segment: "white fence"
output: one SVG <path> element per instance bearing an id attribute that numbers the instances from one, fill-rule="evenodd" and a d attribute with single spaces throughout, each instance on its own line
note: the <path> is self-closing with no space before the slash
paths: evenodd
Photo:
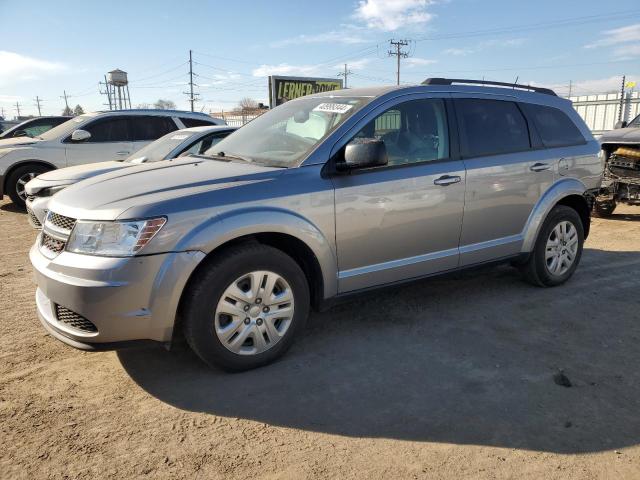
<path id="1" fill-rule="evenodd" d="M 612 129 L 619 119 L 623 120 L 630 121 L 640 114 L 640 97 L 639 92 L 632 92 L 626 92 L 622 107 L 622 115 L 620 115 L 621 102 L 619 93 L 600 94 L 581 96 L 573 96 L 569 98 L 573 103 L 574 107 L 578 113 L 585 121 L 587 125 L 592 131 L 596 135 Z"/>
<path id="2" fill-rule="evenodd" d="M 235 111 L 229 112 L 209 112 L 212 117 L 224 119 L 228 126 L 235 126 L 239 127 L 244 125 L 255 118 L 259 116 L 267 110 L 258 110 L 244 113 Z"/>

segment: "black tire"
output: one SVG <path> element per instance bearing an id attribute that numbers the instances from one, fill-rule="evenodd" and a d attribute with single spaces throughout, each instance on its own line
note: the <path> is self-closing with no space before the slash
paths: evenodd
<path id="1" fill-rule="evenodd" d="M 604 201 L 595 199 L 592 214 L 593 216 L 599 218 L 605 218 L 610 217 L 613 213 L 617 205 L 615 200 L 604 200 Z"/>
<path id="2" fill-rule="evenodd" d="M 14 169 L 8 177 L 6 185 L 6 193 L 11 199 L 14 204 L 19 207 L 25 207 L 25 199 L 20 196 L 18 192 L 18 181 L 25 176 L 30 175 L 37 176 L 52 169 L 42 164 L 26 164 Z"/>
<path id="3" fill-rule="evenodd" d="M 226 249 L 203 265 L 190 281 L 182 305 L 183 329 L 186 340 L 195 353 L 210 366 L 217 366 L 229 371 L 242 371 L 266 365 L 285 353 L 305 326 L 310 307 L 310 298 L 309 287 L 305 274 L 297 263 L 290 257 L 278 249 L 258 243 L 248 243 Z M 250 355 L 237 354 L 226 348 L 215 333 L 214 320 L 217 304 L 227 287 L 244 274 L 260 270 L 269 270 L 283 277 L 292 289 L 295 301 L 292 321 L 283 337 L 273 346 L 264 352 Z"/>
<path id="4" fill-rule="evenodd" d="M 522 265 L 521 270 L 526 280 L 534 285 L 542 287 L 551 287 L 560 285 L 564 283 L 572 276 L 580 261 L 584 242 L 584 229 L 580 215 L 573 209 L 567 206 L 561 205 L 557 205 L 551 211 L 545 220 L 536 240 L 534 248 L 527 261 Z M 564 221 L 568 221 L 572 223 L 576 229 L 578 237 L 578 245 L 576 254 L 573 263 L 567 271 L 561 275 L 554 275 L 548 270 L 546 259 L 546 249 L 547 243 L 552 231 L 559 223 Z"/>

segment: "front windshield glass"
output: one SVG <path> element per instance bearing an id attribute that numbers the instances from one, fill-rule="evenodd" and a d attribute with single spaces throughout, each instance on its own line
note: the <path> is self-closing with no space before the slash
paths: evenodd
<path id="1" fill-rule="evenodd" d="M 93 115 L 80 115 L 69 120 L 45 132 L 36 138 L 38 138 L 45 140 L 51 140 L 68 135 L 78 128 L 83 123 L 87 120 L 94 117 Z"/>
<path id="2" fill-rule="evenodd" d="M 247 124 L 206 151 L 206 155 L 222 155 L 232 161 L 236 159 L 267 166 L 280 167 L 293 167 L 299 165 L 315 147 L 321 143 L 327 136 L 356 111 L 372 99 L 368 97 L 331 96 L 333 97 L 322 97 L 302 98 L 290 101 L 269 111 Z"/>
<path id="3" fill-rule="evenodd" d="M 629 126 L 640 127 L 640 115 L 637 115 L 629 124 Z"/>
<path id="4" fill-rule="evenodd" d="M 124 161 L 131 162 L 145 157 L 145 162 L 153 162 L 162 160 L 173 150 L 179 145 L 186 142 L 197 134 L 196 132 L 174 131 L 143 147 Z"/>

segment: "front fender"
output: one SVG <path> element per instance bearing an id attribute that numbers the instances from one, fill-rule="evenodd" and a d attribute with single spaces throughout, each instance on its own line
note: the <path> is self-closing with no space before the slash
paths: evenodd
<path id="1" fill-rule="evenodd" d="M 582 196 L 587 189 L 584 183 L 574 178 L 561 178 L 548 189 L 539 200 L 533 209 L 526 223 L 523 236 L 522 252 L 531 252 L 534 247 L 536 239 L 544 221 L 549 213 L 560 200 L 571 195 L 578 195 Z"/>
<path id="2" fill-rule="evenodd" d="M 224 213 L 206 221 L 182 237 L 176 247 L 176 251 L 200 251 L 207 254 L 228 242 L 241 237 L 254 234 L 275 233 L 289 235 L 303 242 L 314 254 L 320 266 L 323 279 L 323 290 L 325 299 L 334 296 L 337 292 L 337 260 L 333 243 L 323 233 L 319 228 L 307 219 L 292 211 L 273 207 L 253 207 Z"/>

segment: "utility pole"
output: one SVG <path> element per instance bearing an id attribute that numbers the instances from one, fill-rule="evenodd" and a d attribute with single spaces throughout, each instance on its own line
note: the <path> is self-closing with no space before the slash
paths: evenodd
<path id="1" fill-rule="evenodd" d="M 17 101 L 16 103 L 16 107 L 17 113 L 18 120 L 19 119 L 21 115 L 20 114 L 20 105 Z"/>
<path id="2" fill-rule="evenodd" d="M 397 56 L 397 85 L 400 85 L 400 58 L 408 58 L 408 53 L 401 50 L 401 48 L 408 45 L 408 40 L 402 40 L 396 41 L 394 40 L 390 40 L 390 44 L 392 48 L 395 48 L 395 51 L 391 50 L 388 51 L 388 56 Z"/>
<path id="3" fill-rule="evenodd" d="M 570 80 L 569 82 L 568 95 L 569 100 L 572 94 L 572 80 Z"/>
<path id="4" fill-rule="evenodd" d="M 189 50 L 189 80 L 190 92 L 183 92 L 184 94 L 189 95 L 188 101 L 190 102 L 191 110 L 194 113 L 194 103 L 198 94 L 194 94 L 193 86 L 194 87 L 193 76 L 194 76 L 193 69 L 192 50 Z"/>
<path id="5" fill-rule="evenodd" d="M 347 83 L 348 75 L 354 73 L 349 70 L 347 65 L 345 62 L 344 67 L 344 72 L 340 73 L 338 73 L 338 76 L 343 76 L 344 78 L 344 87 L 345 89 L 348 88 L 348 81 Z"/>
<path id="6" fill-rule="evenodd" d="M 66 94 L 66 90 L 63 90 L 64 95 L 59 98 L 64 98 L 66 107 L 66 112 L 70 111 L 69 110 L 68 101 L 68 95 Z"/>
<path id="7" fill-rule="evenodd" d="M 35 100 L 38 111 L 38 116 L 42 116 L 41 113 L 41 104 L 40 106 L 41 98 L 40 100 L 38 96 L 36 96 Z"/>
<path id="8" fill-rule="evenodd" d="M 620 97 L 620 102 L 618 116 L 618 122 L 622 120 L 624 105 L 624 99 L 625 89 L 626 77 L 624 74 L 622 78 Z"/>

